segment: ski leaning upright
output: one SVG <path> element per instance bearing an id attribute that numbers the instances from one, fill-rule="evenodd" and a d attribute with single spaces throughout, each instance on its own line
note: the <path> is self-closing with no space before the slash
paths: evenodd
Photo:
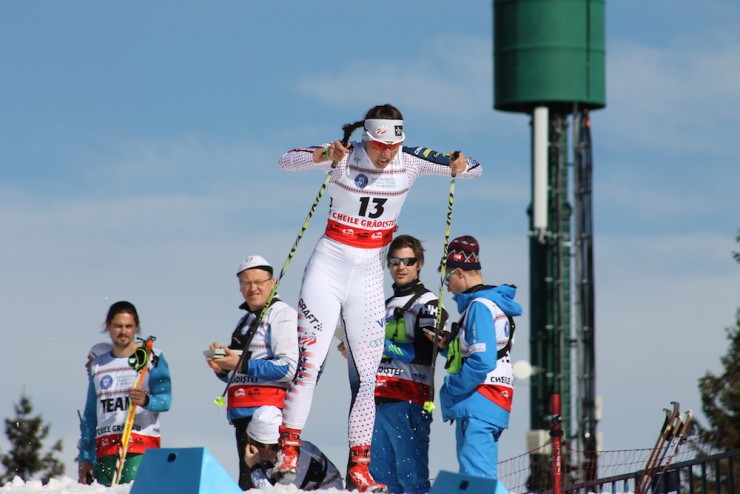
<path id="1" fill-rule="evenodd" d="M 136 411 L 137 405 L 129 400 L 129 404 L 118 453 L 118 457 L 112 482 L 112 486 L 120 483 L 122 476 L 123 468 L 129 447 Z M 152 355 L 153 343 L 156 338 L 153 335 L 144 340 L 141 346 L 137 347 L 133 354 L 128 359 L 129 365 L 136 371 L 137 375 L 134 385 L 135 388 L 141 388 L 148 370 L 148 365 Z"/>
<path id="2" fill-rule="evenodd" d="M 680 413 L 680 406 L 678 402 L 672 402 L 672 410 L 664 409 L 666 417 L 656 442 L 649 456 L 645 467 L 635 486 L 635 494 L 644 494 L 646 491 L 654 471 L 661 461 L 678 425 L 681 420 Z"/>
<path id="3" fill-rule="evenodd" d="M 689 436 L 693 435 L 693 425 L 692 421 L 693 415 L 692 411 L 688 410 L 685 414 L 680 425 L 677 428 L 674 435 L 666 449 L 667 455 L 660 474 L 652 488 L 653 493 L 660 492 L 661 484 L 664 480 L 674 457 L 678 454 L 680 447 L 686 443 Z"/>

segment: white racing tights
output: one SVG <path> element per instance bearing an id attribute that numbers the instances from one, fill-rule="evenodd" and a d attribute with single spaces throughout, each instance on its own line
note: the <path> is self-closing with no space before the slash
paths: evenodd
<path id="1" fill-rule="evenodd" d="M 374 392 L 377 369 L 382 356 L 385 330 L 384 265 L 387 247 L 369 249 L 353 248 L 322 236 L 306 266 L 300 292 L 298 307 L 299 359 L 297 372 L 289 387 L 285 402 L 283 423 L 286 427 L 302 430 L 308 418 L 319 370 L 327 355 L 341 314 L 344 320 L 348 354 L 359 376 L 359 387 L 349 412 L 348 440 L 350 446 L 371 445 L 375 414 Z"/>

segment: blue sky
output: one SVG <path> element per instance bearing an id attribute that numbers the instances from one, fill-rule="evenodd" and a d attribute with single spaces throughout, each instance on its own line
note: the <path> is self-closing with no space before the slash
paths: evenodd
<path id="1" fill-rule="evenodd" d="M 86 381 L 82 365 L 88 348 L 106 336 L 99 333 L 109 304 L 125 298 L 139 307 L 144 335 L 154 334 L 173 368 L 174 409 L 161 417 L 165 447 L 205 446 L 232 472 L 236 472 L 233 433 L 212 401 L 223 389 L 201 358 L 210 341 L 227 342 L 241 303 L 234 272 L 243 256 L 259 253 L 281 267 L 324 177 L 322 173 L 284 173 L 277 168 L 278 157 L 292 147 L 322 143 L 340 137 L 342 124 L 360 119 L 370 106 L 388 101 L 403 110 L 408 143 L 447 151 L 459 149 L 483 163 L 484 174 L 477 182 L 457 181 L 451 235 L 473 234 L 481 241 L 485 280 L 517 284 L 525 311 L 529 308 L 527 218 L 530 182 L 529 117 L 492 110 L 492 2 L 326 2 L 161 1 L 99 2 L 0 2 L 0 312 L 4 328 L 0 417 L 9 417 L 23 391 L 52 426 L 51 437 L 65 439 L 67 472 L 75 475 L 76 409 L 83 406 Z M 593 112 L 597 392 L 605 400 L 601 429 L 606 450 L 651 447 L 670 400 L 699 411 L 698 378 L 708 370 L 717 372 L 740 299 L 740 271 L 731 256 L 740 222 L 740 116 L 740 5 L 731 0 L 606 1 L 607 108 Z M 419 179 L 402 212 L 399 230 L 423 239 L 429 261 L 422 278 L 433 291 L 440 286 L 433 266 L 441 254 L 449 182 L 436 176 Z M 341 466 L 345 459 L 348 391 L 344 362 L 333 351 L 305 432 Z M 295 302 L 303 266 L 326 221 L 324 199 L 282 281 L 280 292 L 285 301 Z M 502 437 L 502 460 L 525 452 L 529 385 L 518 381 L 511 429 Z M 456 470 L 453 430 L 436 415 L 432 438 L 431 471 Z M 514 360 L 527 359 L 529 330 L 526 312 L 520 324 Z"/>

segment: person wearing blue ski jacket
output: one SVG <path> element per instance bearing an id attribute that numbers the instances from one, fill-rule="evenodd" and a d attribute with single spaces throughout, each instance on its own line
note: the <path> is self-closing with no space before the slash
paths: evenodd
<path id="1" fill-rule="evenodd" d="M 131 366 L 132 358 L 143 349 L 135 339 L 140 330 L 139 315 L 134 305 L 126 301 L 119 301 L 110 306 L 105 323 L 105 330 L 111 337 L 112 349 L 93 358 L 89 368 L 89 380 L 85 410 L 82 416 L 78 472 L 79 483 L 90 484 L 94 480 L 103 485 L 110 486 L 114 481 L 122 438 L 129 409 L 132 404 L 136 405 L 132 431 L 120 476 L 119 483 L 128 483 L 134 479 L 147 449 L 161 447 L 159 415 L 170 410 L 172 401 L 171 378 L 168 364 L 162 352 L 156 347 L 151 350 L 151 355 L 141 363 L 146 365 L 146 373 L 140 386 L 138 382 L 140 373 Z"/>
<path id="2" fill-rule="evenodd" d="M 480 477 L 497 479 L 498 441 L 504 429 L 508 428 L 513 396 L 513 372 L 510 354 L 514 341 L 513 317 L 523 314 L 521 305 L 514 301 L 516 287 L 511 285 L 492 286 L 484 284 L 481 274 L 478 243 L 471 235 L 455 238 L 448 246 L 446 265 L 448 269 L 445 282 L 455 301 L 461 316 L 457 326 L 452 329 L 449 345 L 443 353 L 447 356 L 447 374 L 440 392 L 442 419 L 454 421 L 456 426 L 456 447 L 460 473 Z"/>

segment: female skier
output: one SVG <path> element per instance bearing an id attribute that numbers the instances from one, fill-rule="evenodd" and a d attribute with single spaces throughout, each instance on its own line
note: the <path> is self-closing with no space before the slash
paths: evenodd
<path id="1" fill-rule="evenodd" d="M 364 130 L 361 142 L 343 143 L 338 141 L 320 146 L 293 149 L 282 156 L 278 166 L 287 171 L 319 169 L 327 173 L 335 166 L 329 181 L 330 209 L 325 233 L 318 242 L 305 268 L 298 305 L 299 360 L 297 372 L 287 391 L 279 444 L 281 448 L 273 474 L 285 485 L 295 479 L 300 443 L 300 434 L 307 420 L 320 368 L 326 358 L 340 315 L 345 327 L 344 343 L 350 359 L 359 373 L 360 386 L 349 412 L 348 440 L 350 449 L 346 482 L 349 489 L 355 488 L 361 492 L 386 492 L 386 485 L 375 482 L 368 470 L 375 413 L 374 389 L 376 372 L 383 352 L 385 331 L 384 264 L 388 245 L 392 240 L 401 208 L 412 185 L 422 175 L 456 176 L 466 179 L 476 179 L 482 172 L 481 165 L 461 153 L 443 154 L 424 147 L 401 147 L 405 139 L 402 113 L 389 103 L 371 108 L 363 120 L 344 126 L 345 137 L 361 126 Z"/>

